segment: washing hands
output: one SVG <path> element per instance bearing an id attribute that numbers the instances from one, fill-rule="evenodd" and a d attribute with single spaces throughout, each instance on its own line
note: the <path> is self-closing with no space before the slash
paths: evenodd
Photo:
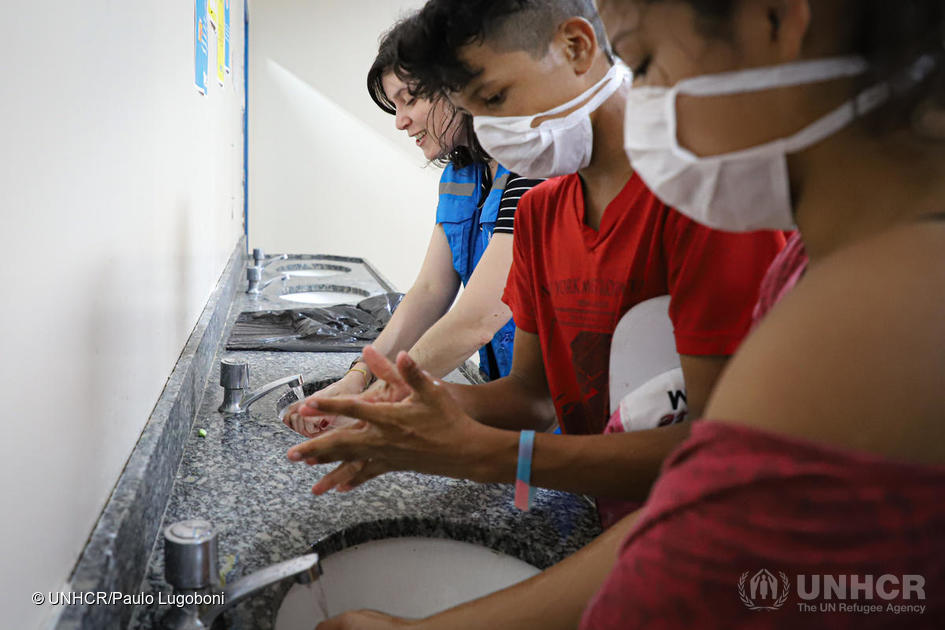
<path id="1" fill-rule="evenodd" d="M 462 411 L 442 383 L 423 371 L 405 352 L 400 352 L 395 365 L 369 345 L 362 355 L 368 366 L 383 384 L 359 395 L 330 396 L 320 393 L 308 398 L 296 411 L 302 418 L 341 416 L 357 419 L 355 423 L 323 432 L 288 451 L 289 460 L 311 465 L 340 462 L 338 466 L 312 487 L 313 494 L 322 494 L 332 489 L 348 491 L 379 475 L 396 470 L 406 470 L 464 478 L 478 479 L 480 465 L 496 442 L 490 439 L 496 431 L 477 422 Z"/>
<path id="2" fill-rule="evenodd" d="M 356 396 L 368 401 L 393 401 L 395 394 L 385 380 L 378 380 L 365 390 L 364 385 L 365 377 L 357 370 L 351 370 L 340 379 L 305 399 L 294 403 L 288 407 L 282 417 L 284 424 L 304 437 L 313 438 L 329 429 L 350 425 L 358 421 L 348 417 L 323 413 L 316 408 L 308 405 L 308 401 L 317 398 Z M 368 353 L 373 352 L 373 347 Z"/>

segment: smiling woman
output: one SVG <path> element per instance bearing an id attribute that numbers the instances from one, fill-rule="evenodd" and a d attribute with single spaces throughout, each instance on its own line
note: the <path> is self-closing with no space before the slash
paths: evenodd
<path id="1" fill-rule="evenodd" d="M 512 237 L 515 210 L 522 195 L 539 182 L 519 177 L 490 158 L 480 146 L 468 114 L 458 111 L 440 92 L 421 95 L 423 87 L 404 70 L 397 53 L 402 34 L 412 26 L 411 17 L 395 25 L 381 40 L 378 54 L 367 76 L 368 93 L 381 110 L 395 117 L 395 126 L 411 138 L 427 160 L 444 167 L 434 228 L 420 273 L 373 347 L 391 359 L 404 349 L 429 372 L 443 377 L 478 350 L 482 375 L 488 380 L 508 375 L 511 365 L 515 329 L 508 306 L 501 300 L 512 259 Z M 316 394 L 320 397 L 359 394 L 371 385 L 374 377 L 368 364 L 358 359 L 341 380 Z M 300 413 L 301 402 L 286 413 L 285 424 L 309 438 L 332 426 L 332 415 Z M 460 299 L 450 308 L 461 285 L 466 287 Z M 378 383 L 366 396 L 374 396 L 382 384 Z"/>

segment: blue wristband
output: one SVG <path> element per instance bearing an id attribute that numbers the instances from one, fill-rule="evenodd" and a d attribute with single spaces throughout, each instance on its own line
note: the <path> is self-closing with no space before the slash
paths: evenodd
<path id="1" fill-rule="evenodd" d="M 515 506 L 524 511 L 529 510 L 534 497 L 534 488 L 530 486 L 530 481 L 535 433 L 532 429 L 520 432 L 517 473 L 515 488 Z"/>

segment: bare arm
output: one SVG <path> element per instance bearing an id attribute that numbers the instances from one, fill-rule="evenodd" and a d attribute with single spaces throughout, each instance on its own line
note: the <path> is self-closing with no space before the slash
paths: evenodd
<path id="1" fill-rule="evenodd" d="M 452 266 L 452 253 L 442 226 L 437 225 L 433 231 L 425 258 L 420 271 L 412 287 L 406 294 L 387 325 L 372 345 L 387 357 L 393 359 L 399 351 L 411 348 L 429 328 L 446 313 L 453 301 L 460 285 L 460 280 Z"/>
<path id="2" fill-rule="evenodd" d="M 682 355 L 680 359 L 686 388 L 686 401 L 688 409 L 688 419 L 693 420 L 698 419 L 703 416 L 707 401 L 729 358 L 728 356 L 702 356 Z"/>
<path id="3" fill-rule="evenodd" d="M 442 226 L 438 225 L 434 229 L 423 264 L 416 280 L 373 345 L 386 356 L 393 358 L 400 351 L 408 348 L 447 310 L 454 299 L 459 286 L 459 278 L 452 266 L 452 254 Z M 306 407 L 301 400 L 289 407 L 283 418 L 284 424 L 304 436 L 313 437 L 329 427 L 333 417 L 319 415 L 315 417 L 299 412 Z M 371 369 L 362 361 L 357 364 L 357 370 L 351 370 L 336 382 L 314 394 L 323 397 L 353 395 L 362 392 L 368 383 Z"/>
<path id="4" fill-rule="evenodd" d="M 435 376 L 443 376 L 457 367 L 489 341 L 501 327 L 505 325 L 511 317 L 511 310 L 501 300 L 512 261 L 512 236 L 507 234 L 496 234 L 490 242 L 460 298 L 447 313 L 419 338 L 408 353 L 425 369 Z"/>
<path id="5" fill-rule="evenodd" d="M 515 338 L 512 367 L 509 376 L 481 385 L 444 384 L 448 391 L 466 413 L 481 423 L 498 428 L 546 430 L 553 426 L 555 421 L 555 410 L 549 393 L 538 335 L 518 329 Z"/>
<path id="6" fill-rule="evenodd" d="M 519 432 L 486 426 L 463 412 L 444 383 L 431 381 L 404 352 L 399 355 L 396 368 L 369 348 L 364 354 L 397 392 L 397 402 L 374 402 L 358 398 L 317 398 L 311 401 L 322 413 L 335 413 L 364 420 L 364 426 L 334 430 L 289 450 L 290 460 L 312 463 L 344 462 L 338 468 L 322 478 L 312 489 L 317 495 L 339 486 L 343 489 L 352 488 L 373 477 L 392 470 L 408 470 L 487 482 L 512 483 L 516 474 Z M 536 436 L 532 480 L 535 485 L 581 493 L 633 500 L 644 500 L 667 454 L 688 435 L 689 423 L 662 428 L 615 435 L 567 436 L 544 434 Z M 520 401 L 500 399 L 499 408 L 521 403 L 529 399 L 519 393 Z"/>

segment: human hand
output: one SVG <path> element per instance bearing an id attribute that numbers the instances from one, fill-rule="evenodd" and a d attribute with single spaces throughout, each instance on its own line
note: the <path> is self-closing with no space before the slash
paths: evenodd
<path id="1" fill-rule="evenodd" d="M 380 474 L 395 470 L 407 470 L 465 478 L 473 477 L 493 434 L 498 432 L 477 422 L 464 413 L 439 381 L 433 381 L 404 351 L 398 356 L 396 368 L 379 353 L 365 352 L 365 358 L 373 372 L 387 381 L 390 400 L 366 400 L 362 397 L 310 398 L 307 403 L 323 413 L 344 415 L 362 420 L 359 424 L 334 430 L 290 449 L 287 456 L 293 461 L 304 461 L 310 465 L 338 462 L 343 463 L 319 481 L 312 489 L 316 495 L 337 487 L 341 491 L 349 490 Z"/>
<path id="2" fill-rule="evenodd" d="M 304 400 L 298 401 L 290 405 L 283 414 L 282 420 L 285 425 L 303 436 L 311 438 L 330 428 L 333 423 L 337 420 L 336 416 L 312 413 L 304 414 L 299 411 L 311 409 L 305 404 L 308 399 L 315 397 L 331 397 L 355 395 L 362 392 L 364 385 L 364 379 L 362 373 L 355 371 L 350 371 L 340 379 Z"/>
<path id="3" fill-rule="evenodd" d="M 374 611 L 357 611 L 343 614 L 323 622 L 317 626 L 316 630 L 397 630 L 417 626 L 417 622 L 398 618 Z"/>

